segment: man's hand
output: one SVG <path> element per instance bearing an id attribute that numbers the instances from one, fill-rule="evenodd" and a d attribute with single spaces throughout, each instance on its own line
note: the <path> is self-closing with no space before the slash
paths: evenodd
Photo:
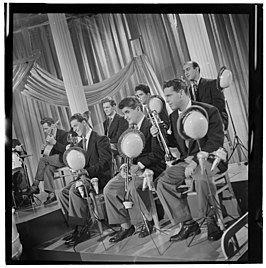
<path id="1" fill-rule="evenodd" d="M 152 126 L 150 129 L 150 132 L 153 137 L 156 137 L 158 133 L 159 132 L 157 127 L 153 125 Z"/>
<path id="2" fill-rule="evenodd" d="M 81 178 L 86 178 L 87 177 L 88 179 L 89 175 L 89 174 L 87 170 L 85 169 L 81 169 L 77 171 L 77 175 Z"/>
<path id="3" fill-rule="evenodd" d="M 196 162 L 192 160 L 189 164 L 185 169 L 185 177 L 187 177 L 191 176 L 194 172 L 195 168 L 197 167 L 197 163 Z"/>
<path id="4" fill-rule="evenodd" d="M 69 144 L 67 145 L 65 150 L 68 150 L 71 146 L 71 144 Z"/>
<path id="5" fill-rule="evenodd" d="M 23 150 L 22 149 L 22 145 L 17 145 L 16 144 L 15 149 L 17 152 L 22 152 Z"/>
<path id="6" fill-rule="evenodd" d="M 140 172 L 142 172 L 141 167 L 140 169 L 139 165 L 131 165 L 130 170 L 130 174 L 133 175 L 139 175 Z"/>
<path id="7" fill-rule="evenodd" d="M 48 136 L 47 136 L 46 140 L 49 144 L 54 145 L 56 144 L 56 141 L 54 137 Z"/>

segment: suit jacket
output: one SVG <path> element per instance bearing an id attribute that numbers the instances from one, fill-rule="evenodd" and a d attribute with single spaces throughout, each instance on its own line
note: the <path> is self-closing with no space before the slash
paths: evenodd
<path id="1" fill-rule="evenodd" d="M 49 156 L 57 154 L 59 154 L 59 159 L 63 164 L 63 155 L 65 151 L 66 147 L 67 143 L 68 144 L 67 140 L 68 132 L 65 132 L 67 131 L 61 129 L 57 129 L 55 140 L 56 140 L 56 144 L 53 147 L 49 155 Z"/>
<path id="2" fill-rule="evenodd" d="M 109 127 L 109 132 L 108 129 L 108 119 L 106 119 L 103 123 L 104 130 L 104 134 L 110 139 L 110 143 L 117 144 L 119 138 L 123 132 L 127 129 L 128 129 L 128 123 L 126 119 L 122 116 L 116 113 Z"/>
<path id="3" fill-rule="evenodd" d="M 137 158 L 133 159 L 133 163 L 137 165 L 137 162 L 141 162 L 145 167 L 151 169 L 154 173 L 154 179 L 159 176 L 166 167 L 165 160 L 165 154 L 163 150 L 162 150 L 158 141 L 156 137 L 152 137 L 150 133 L 151 124 L 150 120 L 145 117 L 141 125 L 140 130 L 144 135 L 145 139 L 145 144 L 144 148 L 142 152 Z"/>
<path id="4" fill-rule="evenodd" d="M 223 147 L 224 138 L 224 134 L 221 116 L 217 108 L 211 105 L 205 103 L 197 102 L 192 101 L 192 105 L 197 105 L 203 107 L 206 111 L 208 115 L 209 119 L 208 130 L 206 136 L 199 140 L 201 150 L 206 152 L 211 153 L 217 150 L 221 147 Z M 184 140 L 179 136 L 177 129 L 177 121 L 179 117 L 178 109 L 170 115 L 171 128 L 172 132 L 168 140 L 171 141 L 171 147 L 174 147 L 175 144 L 180 153 L 180 159 L 183 160 L 188 156 L 194 156 L 193 159 L 198 164 L 197 154 L 199 151 L 198 143 L 194 140 L 189 140 L 188 149 Z"/>
<path id="5" fill-rule="evenodd" d="M 225 98 L 223 92 L 217 88 L 217 79 L 209 79 L 201 78 L 198 85 L 198 88 L 196 96 L 196 101 L 200 102 L 207 103 L 216 107 L 219 111 L 221 115 L 225 129 L 229 128 L 228 127 L 228 115 L 226 111 L 225 102 Z M 191 91 L 191 86 L 190 89 Z"/>
<path id="6" fill-rule="evenodd" d="M 99 188 L 103 188 L 106 184 L 112 177 L 112 157 L 111 152 L 110 143 L 107 137 L 99 135 L 96 131 L 92 131 L 88 144 L 87 149 L 86 162 L 85 169 L 88 171 L 90 178 L 97 177 L 99 180 Z M 82 147 L 82 141 L 81 140 L 77 146 Z"/>

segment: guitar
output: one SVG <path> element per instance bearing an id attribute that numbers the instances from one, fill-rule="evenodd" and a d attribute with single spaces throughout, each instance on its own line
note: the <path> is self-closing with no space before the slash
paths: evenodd
<path id="1" fill-rule="evenodd" d="M 57 120 L 51 127 L 49 131 L 48 133 L 47 131 L 47 134 L 46 139 L 49 135 L 49 137 L 54 137 L 54 139 L 56 134 L 55 130 L 58 124 L 59 124 L 59 120 Z M 43 151 L 43 156 L 49 156 L 52 149 L 54 145 L 51 144 L 47 141 L 46 140 L 46 144 Z"/>

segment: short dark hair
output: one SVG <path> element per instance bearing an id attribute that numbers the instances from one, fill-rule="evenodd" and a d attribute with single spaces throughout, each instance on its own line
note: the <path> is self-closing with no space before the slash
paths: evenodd
<path id="1" fill-rule="evenodd" d="M 139 85 L 135 87 L 135 92 L 137 92 L 139 90 L 145 93 L 146 94 L 150 93 L 150 89 L 148 85 L 143 84 L 139 84 Z"/>
<path id="2" fill-rule="evenodd" d="M 116 102 L 110 97 L 108 97 L 104 98 L 101 102 L 103 104 L 109 102 L 111 106 L 116 106 Z"/>
<path id="3" fill-rule="evenodd" d="M 127 97 L 121 100 L 118 106 L 120 108 L 118 109 L 123 109 L 124 107 L 128 107 L 132 109 L 137 109 L 135 108 L 140 107 L 142 111 L 142 105 L 138 98 L 137 98 L 134 96 L 130 96 L 128 97 Z"/>
<path id="4" fill-rule="evenodd" d="M 177 79 L 167 80 L 169 81 L 164 81 L 163 87 L 163 91 L 165 88 L 172 87 L 173 87 L 174 91 L 178 92 L 182 90 L 184 90 L 185 94 L 189 95 L 188 94 L 188 88 L 187 83 L 180 79 L 175 78 Z"/>
<path id="5" fill-rule="evenodd" d="M 49 117 L 45 117 L 41 119 L 40 124 L 43 125 L 46 123 L 49 125 L 47 126 L 50 126 L 55 123 L 54 119 Z"/>
<path id="6" fill-rule="evenodd" d="M 87 123 L 88 122 L 86 117 L 84 117 L 84 115 L 80 113 L 75 113 L 77 114 L 74 114 L 71 116 L 69 121 L 72 122 L 73 120 L 77 120 L 79 122 L 85 121 Z"/>
<path id="7" fill-rule="evenodd" d="M 194 61 L 188 61 L 184 63 L 183 66 L 188 63 L 191 63 L 193 68 L 194 68 L 194 69 L 198 67 L 199 69 L 199 74 L 200 72 L 200 67 L 198 63 Z"/>

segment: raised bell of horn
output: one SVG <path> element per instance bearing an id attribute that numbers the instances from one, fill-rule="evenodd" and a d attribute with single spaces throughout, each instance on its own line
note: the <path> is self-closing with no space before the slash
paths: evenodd
<path id="1" fill-rule="evenodd" d="M 151 121 L 151 122 L 158 130 L 157 138 L 162 149 L 164 150 L 165 154 L 165 160 L 168 165 L 175 159 L 171 153 L 170 149 L 167 145 L 166 138 L 162 132 L 161 130 L 161 126 L 163 123 L 160 118 L 159 115 L 163 108 L 163 103 L 161 99 L 156 96 L 152 96 L 149 101 L 147 105 L 145 107 L 147 111 L 147 113 Z"/>

